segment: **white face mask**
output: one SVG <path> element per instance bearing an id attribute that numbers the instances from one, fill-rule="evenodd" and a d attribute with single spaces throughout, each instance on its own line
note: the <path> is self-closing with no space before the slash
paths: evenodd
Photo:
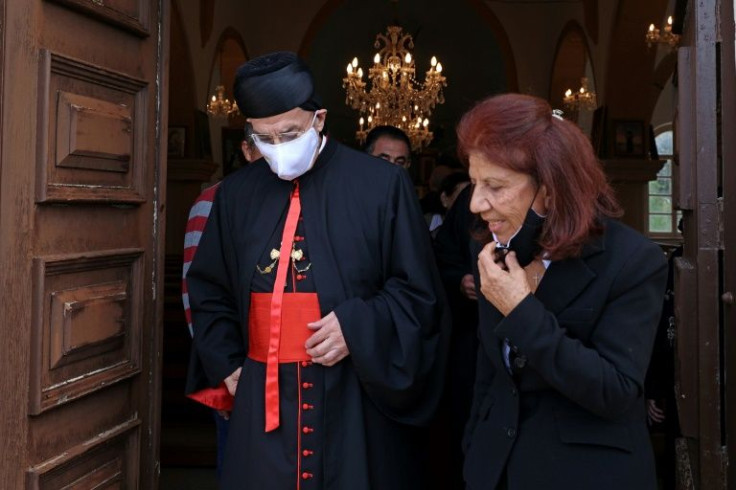
<path id="1" fill-rule="evenodd" d="M 308 171 L 312 166 L 320 141 L 319 135 L 314 127 L 311 128 L 294 140 L 277 144 L 272 144 L 256 141 L 255 144 L 269 165 L 272 171 L 280 178 L 284 180 L 290 181 L 299 177 Z"/>

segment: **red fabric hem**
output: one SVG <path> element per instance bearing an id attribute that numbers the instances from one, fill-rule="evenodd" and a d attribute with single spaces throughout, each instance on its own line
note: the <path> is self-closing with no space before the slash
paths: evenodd
<path id="1" fill-rule="evenodd" d="M 234 397 L 229 393 L 223 381 L 217 388 L 207 388 L 187 395 L 188 398 L 203 404 L 217 410 L 232 411 Z"/>

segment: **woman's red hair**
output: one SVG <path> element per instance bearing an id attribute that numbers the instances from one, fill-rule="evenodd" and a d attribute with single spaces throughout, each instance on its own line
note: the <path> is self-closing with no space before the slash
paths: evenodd
<path id="1" fill-rule="evenodd" d="M 622 215 L 620 208 L 587 136 L 572 122 L 554 117 L 550 106 L 544 99 L 520 94 L 505 94 L 488 98 L 480 102 L 463 116 L 457 128 L 459 156 L 466 162 L 471 154 L 479 154 L 495 164 L 532 176 L 538 184 L 546 186 L 549 198 L 547 217 L 540 239 L 540 245 L 552 261 L 580 255 L 584 245 L 593 237 L 601 233 L 603 216 L 613 217 Z"/>

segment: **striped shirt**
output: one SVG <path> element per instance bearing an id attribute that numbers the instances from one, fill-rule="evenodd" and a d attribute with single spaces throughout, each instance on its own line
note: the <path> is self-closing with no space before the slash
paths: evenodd
<path id="1" fill-rule="evenodd" d="M 190 335 L 193 335 L 193 330 L 192 321 L 186 277 L 195 254 L 207 221 L 211 211 L 212 205 L 219 183 L 204 190 L 195 201 L 190 211 L 186 225 L 183 256 L 182 287 L 182 300 L 184 308 L 186 320 Z"/>

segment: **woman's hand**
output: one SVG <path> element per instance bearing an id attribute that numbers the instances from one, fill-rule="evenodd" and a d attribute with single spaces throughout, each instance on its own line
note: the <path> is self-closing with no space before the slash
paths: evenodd
<path id="1" fill-rule="evenodd" d="M 526 271 L 519 265 L 514 252 L 512 251 L 505 255 L 505 266 L 503 261 L 496 262 L 494 259 L 497 242 L 489 242 L 479 254 L 478 261 L 480 280 L 480 288 L 482 295 L 506 317 L 532 290 L 528 281 Z"/>

